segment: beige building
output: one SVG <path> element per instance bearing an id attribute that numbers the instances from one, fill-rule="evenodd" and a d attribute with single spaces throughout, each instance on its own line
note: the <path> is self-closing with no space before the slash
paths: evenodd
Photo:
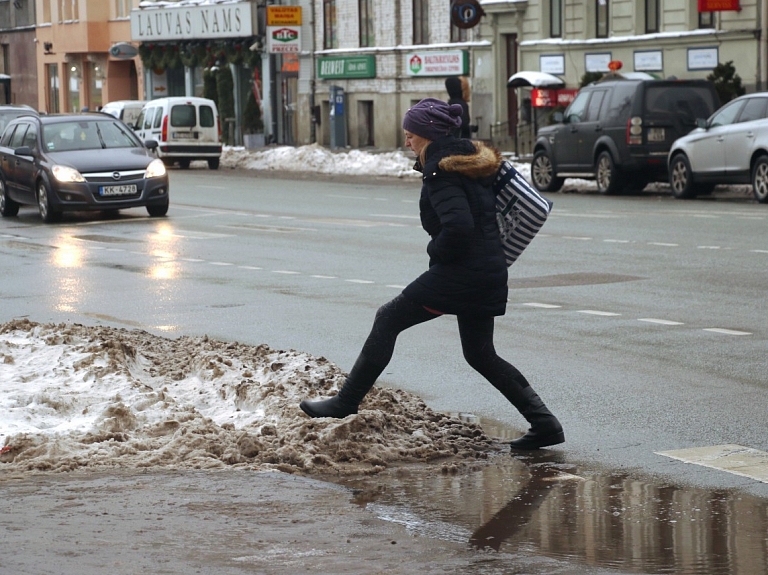
<path id="1" fill-rule="evenodd" d="M 12 103 L 36 107 L 38 98 L 36 75 L 35 10 L 34 0 L 0 0 L 0 105 Z"/>
<path id="2" fill-rule="evenodd" d="M 342 89 L 345 143 L 352 147 L 394 148 L 403 145 L 399 119 L 411 103 L 428 96 L 446 99 L 444 80 L 449 75 L 468 75 L 472 89 L 470 115 L 479 128 L 477 136 L 509 149 L 515 146 L 518 125 L 529 121 L 532 86 L 508 88 L 507 81 L 515 72 L 544 72 L 560 80 L 565 89 L 577 89 L 585 72 L 605 72 L 612 61 L 621 61 L 623 72 L 643 72 L 657 77 L 706 78 L 717 64 L 732 61 L 748 92 L 766 88 L 766 64 L 767 0 L 701 0 L 705 4 L 739 8 L 734 10 L 698 12 L 699 0 L 477 0 L 483 15 L 476 26 L 462 30 L 450 21 L 450 0 L 297 0 L 309 16 L 302 27 L 303 37 L 297 109 L 298 143 L 318 142 L 329 146 L 336 127 L 331 120 L 330 88 Z M 472 4 L 471 0 L 459 0 L 464 7 Z M 427 60 L 441 63 L 428 68 Z"/>
<path id="3" fill-rule="evenodd" d="M 110 55 L 110 48 L 117 43 L 130 40 L 130 11 L 139 6 L 139 0 L 36 0 L 37 25 L 35 42 L 37 53 L 36 69 L 37 73 L 38 108 L 49 113 L 81 111 L 84 107 L 94 111 L 107 102 L 125 99 L 138 99 L 144 95 L 140 58 L 118 59 Z"/>

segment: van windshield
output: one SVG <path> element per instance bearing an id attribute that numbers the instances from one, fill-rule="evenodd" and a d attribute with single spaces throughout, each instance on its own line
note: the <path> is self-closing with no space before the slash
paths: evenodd
<path id="1" fill-rule="evenodd" d="M 179 105 L 175 105 L 171 108 L 170 121 L 171 126 L 176 127 L 184 127 L 191 128 L 196 126 L 196 115 L 195 106 L 191 104 L 183 104 Z"/>

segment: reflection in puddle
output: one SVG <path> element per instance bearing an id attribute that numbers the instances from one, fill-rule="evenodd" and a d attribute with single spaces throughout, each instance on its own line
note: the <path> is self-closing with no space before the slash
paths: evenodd
<path id="1" fill-rule="evenodd" d="M 636 573 L 703 575 L 754 575 L 768 573 L 768 501 L 733 491 L 684 487 L 634 478 L 625 472 L 585 470 L 567 461 L 565 453 L 548 449 L 534 452 L 500 456 L 489 464 L 456 475 L 427 472 L 421 466 L 397 470 L 390 475 L 347 482 L 355 491 L 354 501 L 371 509 L 380 518 L 402 524 L 415 534 L 453 541 L 462 541 L 477 549 L 490 549 L 520 556 L 541 556 L 600 569 L 612 569 Z"/>

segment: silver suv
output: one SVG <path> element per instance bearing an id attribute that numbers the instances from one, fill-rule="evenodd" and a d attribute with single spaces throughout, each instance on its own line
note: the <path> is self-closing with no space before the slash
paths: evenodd
<path id="1" fill-rule="evenodd" d="M 713 83 L 706 80 L 663 80 L 626 78 L 619 75 L 608 75 L 603 79 L 582 88 L 564 113 L 555 115 L 556 124 L 538 130 L 531 167 L 531 179 L 537 190 L 548 192 L 560 190 L 566 177 L 595 178 L 599 193 L 612 194 L 627 189 L 641 190 L 651 181 L 667 181 L 667 157 L 672 142 L 696 128 L 698 118 L 708 118 L 720 103 Z"/>
<path id="2" fill-rule="evenodd" d="M 673 195 L 678 198 L 689 198 L 708 193 L 718 184 L 751 184 L 756 201 L 768 204 L 768 91 L 739 97 L 724 105 L 707 120 L 698 122 L 700 127 L 674 142 L 669 154 L 669 180 Z"/>

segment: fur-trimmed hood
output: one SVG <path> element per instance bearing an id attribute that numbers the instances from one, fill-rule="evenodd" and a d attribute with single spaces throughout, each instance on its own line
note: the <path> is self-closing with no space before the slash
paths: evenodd
<path id="1" fill-rule="evenodd" d="M 438 167 L 442 170 L 448 172 L 455 172 L 468 177 L 476 179 L 484 178 L 495 175 L 498 171 L 503 160 L 500 152 L 496 149 L 487 145 L 480 141 L 471 141 L 471 145 L 475 148 L 475 153 L 450 153 L 454 150 L 445 150 L 449 153 L 439 160 Z"/>

